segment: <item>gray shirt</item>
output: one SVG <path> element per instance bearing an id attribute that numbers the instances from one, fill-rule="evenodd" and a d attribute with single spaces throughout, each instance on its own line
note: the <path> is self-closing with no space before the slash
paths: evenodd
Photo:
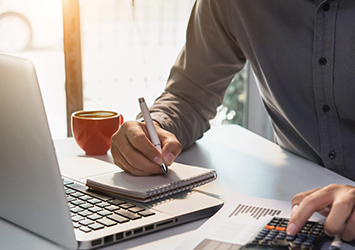
<path id="1" fill-rule="evenodd" d="M 186 43 L 172 70 L 164 93 L 159 97 L 151 108 L 153 118 L 160 123 L 162 127 L 174 133 L 185 149 L 209 129 L 209 120 L 215 116 L 217 108 L 222 102 L 225 91 L 234 75 L 241 70 L 248 59 L 258 79 L 261 96 L 272 122 L 278 144 L 295 153 L 322 165 L 331 170 L 355 180 L 355 60 L 355 0 L 330 0 L 326 1 L 314 0 L 197 0 L 192 12 L 187 31 Z"/>

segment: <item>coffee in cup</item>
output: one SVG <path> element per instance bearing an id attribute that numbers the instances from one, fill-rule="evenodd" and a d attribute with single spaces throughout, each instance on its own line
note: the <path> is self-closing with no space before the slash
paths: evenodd
<path id="1" fill-rule="evenodd" d="M 111 146 L 111 136 L 117 131 L 119 127 L 123 122 L 123 117 L 122 115 L 112 111 L 77 111 L 71 114 L 72 122 L 72 132 L 75 139 L 78 145 L 85 151 L 87 155 L 101 155 L 107 153 Z"/>

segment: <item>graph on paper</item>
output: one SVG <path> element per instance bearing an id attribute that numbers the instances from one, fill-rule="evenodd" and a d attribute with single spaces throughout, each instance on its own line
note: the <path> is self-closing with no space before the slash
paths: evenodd
<path id="1" fill-rule="evenodd" d="M 236 208 L 233 211 L 228 217 L 237 216 L 240 214 L 247 214 L 257 220 L 268 215 L 272 216 L 276 216 L 280 214 L 283 211 L 281 210 L 263 207 L 261 206 L 255 206 L 243 204 L 238 204 Z"/>

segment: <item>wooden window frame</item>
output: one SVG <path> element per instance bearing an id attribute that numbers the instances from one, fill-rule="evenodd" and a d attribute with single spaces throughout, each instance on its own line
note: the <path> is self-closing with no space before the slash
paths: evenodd
<path id="1" fill-rule="evenodd" d="M 63 35 L 65 67 L 65 80 L 66 102 L 67 124 L 67 136 L 72 137 L 71 124 L 71 115 L 74 111 L 83 110 L 83 94 L 82 71 L 81 45 L 80 12 L 79 0 L 62 0 L 63 14 Z"/>

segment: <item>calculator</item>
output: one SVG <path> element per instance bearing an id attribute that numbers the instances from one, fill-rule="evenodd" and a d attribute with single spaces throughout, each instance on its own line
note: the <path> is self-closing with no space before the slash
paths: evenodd
<path id="1" fill-rule="evenodd" d="M 251 242 L 243 246 L 240 250 L 275 250 L 279 249 L 306 250 L 311 250 L 320 249 L 321 245 L 326 241 L 330 239 L 324 232 L 324 227 L 323 223 L 317 222 L 308 221 L 300 231 L 297 235 L 291 236 L 286 234 L 286 229 L 289 219 L 285 218 L 273 217 L 260 231 Z"/>

